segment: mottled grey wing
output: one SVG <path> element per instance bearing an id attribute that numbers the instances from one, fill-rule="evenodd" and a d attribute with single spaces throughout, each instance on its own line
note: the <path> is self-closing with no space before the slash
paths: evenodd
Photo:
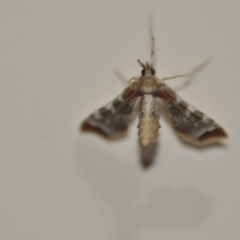
<path id="1" fill-rule="evenodd" d="M 189 104 L 172 90 L 172 89 L 162 82 L 159 87 L 159 96 L 163 101 L 166 109 L 172 121 L 174 127 L 180 138 L 185 142 L 189 144 L 194 145 L 199 147 L 208 145 L 219 141 L 219 139 L 228 137 L 223 128 L 219 125 L 212 119 L 206 115 Z"/>
<path id="2" fill-rule="evenodd" d="M 93 113 L 82 123 L 81 128 L 82 131 L 89 131 L 97 133 L 107 138 L 113 138 L 117 137 L 122 134 L 126 131 L 131 120 L 132 114 L 138 101 L 137 101 L 140 97 L 139 85 L 137 81 L 132 81 L 125 90 L 109 103 Z"/>

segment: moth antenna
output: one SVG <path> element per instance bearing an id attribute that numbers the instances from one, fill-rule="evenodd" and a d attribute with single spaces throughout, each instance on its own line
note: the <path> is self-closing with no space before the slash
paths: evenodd
<path id="1" fill-rule="evenodd" d="M 151 61 L 150 65 L 153 69 L 156 63 L 155 50 L 155 40 L 153 26 L 153 15 L 152 11 L 149 15 L 149 31 L 150 35 L 151 47 L 151 51 L 150 55 Z"/>
<path id="2" fill-rule="evenodd" d="M 144 64 L 138 59 L 137 60 L 140 66 L 144 69 L 146 68 Z"/>

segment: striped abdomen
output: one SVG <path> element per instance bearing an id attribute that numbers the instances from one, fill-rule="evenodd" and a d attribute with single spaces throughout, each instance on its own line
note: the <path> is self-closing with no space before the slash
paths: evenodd
<path id="1" fill-rule="evenodd" d="M 143 147 L 147 147 L 151 143 L 155 142 L 158 135 L 158 130 L 160 126 L 159 121 L 160 115 L 159 117 L 158 109 L 156 101 L 156 98 L 151 94 L 145 94 L 142 98 L 142 104 L 139 119 L 139 126 L 138 124 L 139 130 L 139 139 L 140 143 Z"/>

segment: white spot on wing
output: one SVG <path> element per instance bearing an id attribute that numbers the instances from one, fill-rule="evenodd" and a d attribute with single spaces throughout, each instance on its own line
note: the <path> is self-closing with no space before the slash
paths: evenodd
<path id="1" fill-rule="evenodd" d="M 207 126 L 208 127 L 202 129 L 199 131 L 198 132 L 196 136 L 198 138 L 205 134 L 206 132 L 210 132 L 214 130 L 216 127 L 214 125 L 211 125 Z"/>
<path id="2" fill-rule="evenodd" d="M 176 102 L 179 103 L 182 101 L 181 97 L 176 94 Z"/>
<path id="3" fill-rule="evenodd" d="M 119 100 L 117 101 L 123 102 L 123 100 L 122 95 L 119 95 L 117 99 Z"/>
<path id="4" fill-rule="evenodd" d="M 206 115 L 204 113 L 203 122 L 211 124 L 213 124 L 214 126 L 215 122 L 213 120 Z"/>
<path id="5" fill-rule="evenodd" d="M 193 113 L 196 109 L 195 108 L 188 104 L 188 110 Z"/>
<path id="6" fill-rule="evenodd" d="M 113 107 L 112 103 L 110 103 L 105 106 L 106 109 L 111 111 L 113 115 L 116 111 L 114 107 Z"/>
<path id="7" fill-rule="evenodd" d="M 93 120 L 89 120 L 89 122 L 88 120 L 89 124 L 95 127 L 97 127 L 103 130 L 105 133 L 110 134 L 112 133 L 111 129 L 107 128 L 108 127 L 100 122 L 96 122 Z"/>
<path id="8" fill-rule="evenodd" d="M 98 119 L 102 119 L 102 117 L 99 112 L 100 111 L 96 111 L 93 115 L 95 119 L 100 120 Z"/>

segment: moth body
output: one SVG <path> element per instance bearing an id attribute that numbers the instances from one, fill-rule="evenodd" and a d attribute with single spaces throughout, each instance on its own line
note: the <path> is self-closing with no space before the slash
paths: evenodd
<path id="1" fill-rule="evenodd" d="M 149 93 L 143 95 L 142 100 L 141 111 L 139 115 L 139 126 L 138 124 L 139 132 L 139 141 L 142 146 L 145 147 L 149 146 L 152 143 L 156 141 L 158 134 L 158 130 L 160 126 L 159 121 L 160 117 L 157 106 L 156 99 L 153 94 Z"/>

